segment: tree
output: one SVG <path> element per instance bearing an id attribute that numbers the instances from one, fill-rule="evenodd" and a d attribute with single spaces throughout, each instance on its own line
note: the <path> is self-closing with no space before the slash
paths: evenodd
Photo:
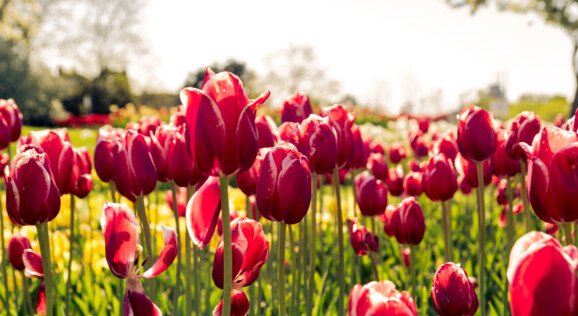
<path id="1" fill-rule="evenodd" d="M 482 6 L 487 5 L 491 2 L 496 4 L 497 8 L 502 11 L 509 11 L 519 13 L 527 13 L 531 12 L 535 13 L 543 19 L 547 23 L 557 26 L 566 32 L 573 42 L 572 65 L 574 72 L 576 87 L 575 94 L 571 109 L 570 116 L 573 115 L 578 107 L 578 75 L 577 60 L 578 46 L 578 1 L 574 0 L 445 0 L 451 7 L 469 7 L 473 15 Z"/>
<path id="2" fill-rule="evenodd" d="M 252 94 L 251 84 L 255 76 L 254 72 L 248 68 L 245 62 L 239 61 L 235 59 L 229 59 L 223 64 L 215 62 L 207 68 L 211 68 L 216 73 L 224 71 L 228 71 L 238 76 L 242 81 L 244 85 L 247 90 L 249 95 Z M 207 67 L 203 67 L 196 70 L 188 74 L 183 87 L 194 87 L 200 89 L 202 88 L 202 84 L 204 79 Z"/>

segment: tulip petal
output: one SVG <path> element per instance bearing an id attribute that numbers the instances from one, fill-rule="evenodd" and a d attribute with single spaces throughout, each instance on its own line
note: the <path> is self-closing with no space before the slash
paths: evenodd
<path id="1" fill-rule="evenodd" d="M 578 166 L 578 144 L 575 143 L 565 146 L 560 149 L 553 155 L 549 170 L 549 176 L 548 197 L 551 197 L 556 207 L 549 209 L 550 216 L 557 222 L 571 223 L 578 220 L 578 208 L 575 199 L 578 194 L 578 172 L 576 169 Z"/>
<path id="2" fill-rule="evenodd" d="M 43 278 L 44 276 L 42 261 L 41 255 L 37 253 L 30 249 L 25 249 L 23 253 L 22 258 L 25 268 L 25 273 L 27 277 L 34 277 Z"/>
<path id="3" fill-rule="evenodd" d="M 124 302 L 124 315 L 137 316 L 160 316 L 163 314 L 160 310 L 146 295 L 139 279 L 137 278 L 129 278 L 127 283 L 127 287 Z"/>
<path id="4" fill-rule="evenodd" d="M 129 165 L 134 176 L 134 177 L 138 182 L 140 190 L 137 195 L 147 195 L 154 191 L 157 180 L 157 171 L 152 159 L 149 148 L 143 135 L 138 134 L 131 137 L 129 141 L 127 136 Z"/>
<path id="5" fill-rule="evenodd" d="M 101 218 L 101 224 L 105 238 L 105 250 L 107 262 L 112 273 L 119 278 L 127 278 L 130 266 L 133 264 L 138 241 L 138 231 L 139 227 L 134 214 L 127 205 L 111 203 L 105 203 L 103 212 Z"/>
<path id="6" fill-rule="evenodd" d="M 237 290 L 233 290 L 231 298 L 231 303 L 230 316 L 246 316 L 250 308 L 250 304 L 248 299 L 243 291 Z M 213 312 L 213 316 L 222 316 L 222 310 L 223 300 L 221 300 Z"/>
<path id="7" fill-rule="evenodd" d="M 253 164 L 259 149 L 259 138 L 255 121 L 255 115 L 248 106 L 243 109 L 237 125 L 236 136 L 237 149 L 240 155 L 240 171 L 248 170 Z M 228 155 L 226 147 L 224 154 Z"/>
<path id="8" fill-rule="evenodd" d="M 178 253 L 178 249 L 177 236 L 174 230 L 165 226 L 161 225 L 161 229 L 163 234 L 164 244 L 160 254 L 153 266 L 146 271 L 146 272 L 141 275 L 145 278 L 150 278 L 155 276 L 163 272 L 172 264 Z"/>
<path id="9" fill-rule="evenodd" d="M 193 243 L 202 249 L 209 243 L 213 236 L 218 220 L 221 207 L 221 201 L 219 179 L 215 177 L 210 177 L 193 196 L 187 205 L 186 218 L 187 229 L 190 237 L 193 241 Z"/>
<path id="10" fill-rule="evenodd" d="M 307 212 L 311 201 L 311 175 L 309 171 L 308 162 L 306 156 L 301 156 L 296 159 L 292 157 L 288 157 L 284 159 L 283 164 L 289 163 L 286 167 L 285 165 L 279 174 L 277 185 L 277 191 L 281 207 L 289 206 L 292 209 L 285 209 L 281 212 L 285 217 L 282 221 L 287 224 L 295 224 L 301 221 Z"/>
<path id="11" fill-rule="evenodd" d="M 43 281 L 38 288 L 36 296 L 36 312 L 42 315 L 46 315 L 46 300 L 45 285 L 44 281 Z"/>

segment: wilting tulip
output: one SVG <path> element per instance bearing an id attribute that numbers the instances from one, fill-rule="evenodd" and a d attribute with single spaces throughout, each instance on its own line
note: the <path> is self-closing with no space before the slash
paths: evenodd
<path id="1" fill-rule="evenodd" d="M 512 159 L 509 155 L 506 154 L 506 146 L 508 139 L 512 136 L 503 130 L 497 130 L 497 146 L 496 150 L 494 154 L 491 158 L 490 163 L 492 170 L 493 174 L 499 177 L 512 177 L 521 172 L 521 166 L 519 160 Z"/>
<path id="2" fill-rule="evenodd" d="M 383 182 L 365 171 L 354 178 L 355 196 L 356 201 L 359 206 L 360 211 L 363 216 L 377 216 L 383 214 L 387 205 L 387 196 L 388 192 L 386 187 Z"/>
<path id="3" fill-rule="evenodd" d="M 10 142 L 14 142 L 18 140 L 21 135 L 22 121 L 23 117 L 18 107 L 13 99 L 3 100 L 5 99 L 0 99 L 0 117 L 4 118 L 8 125 L 10 132 Z"/>
<path id="4" fill-rule="evenodd" d="M 466 159 L 462 156 L 458 155 L 455 161 L 455 166 L 458 172 L 462 175 L 464 179 L 467 183 L 470 188 L 478 188 L 478 175 L 476 163 Z M 492 180 L 492 175 L 490 161 L 483 161 L 483 177 L 484 187 L 490 184 Z"/>
<path id="5" fill-rule="evenodd" d="M 371 153 L 367 161 L 367 167 L 372 173 L 375 177 L 381 180 L 385 180 L 385 179 L 388 175 L 388 166 L 386 161 L 384 155 L 377 153 Z"/>
<path id="6" fill-rule="evenodd" d="M 531 145 L 535 135 L 539 133 L 541 128 L 541 122 L 539 117 L 532 112 L 524 111 L 517 115 L 511 125 L 509 131 L 509 136 L 506 142 L 505 151 L 510 158 L 518 160 L 524 157 L 525 159 L 525 155 L 519 144 L 523 142 Z"/>
<path id="7" fill-rule="evenodd" d="M 167 182 L 171 180 L 169 169 L 168 153 L 170 145 L 177 128 L 175 126 L 167 124 L 161 124 L 154 132 L 149 135 L 145 134 L 145 136 L 150 136 L 150 153 L 157 172 L 157 180 L 161 182 Z M 187 148 L 185 144 L 185 149 Z"/>
<path id="8" fill-rule="evenodd" d="M 116 129 L 108 125 L 99 129 L 94 152 L 94 158 L 95 170 L 101 181 L 108 182 L 113 178 L 114 172 L 114 148 L 118 137 L 122 137 L 122 130 Z"/>
<path id="9" fill-rule="evenodd" d="M 206 181 L 206 176 L 202 175 L 194 163 L 189 153 L 185 138 L 184 126 L 180 126 L 172 135 L 168 147 L 167 161 L 169 178 L 173 180 L 177 186 L 181 187 L 194 186 Z"/>
<path id="10" fill-rule="evenodd" d="M 217 224 L 221 209 L 221 201 L 219 179 L 215 177 L 209 177 L 205 183 L 198 189 L 188 203 L 186 210 L 186 218 L 187 230 L 192 241 L 196 245 L 201 249 L 208 245 L 213 236 Z"/>
<path id="11" fill-rule="evenodd" d="M 300 136 L 300 145 L 299 147 L 302 153 L 308 157 L 310 169 L 313 173 L 322 174 L 329 172 L 335 168 L 337 156 L 337 139 L 334 130 L 329 123 L 328 118 L 322 118 L 316 115 L 311 115 L 301 123 Z"/>
<path id="12" fill-rule="evenodd" d="M 405 199 L 400 203 L 398 212 L 396 213 L 398 218 L 394 227 L 394 234 L 398 242 L 402 244 L 417 245 L 421 242 L 425 233 L 425 220 L 422 208 L 414 197 L 410 197 Z"/>
<path id="13" fill-rule="evenodd" d="M 379 247 L 379 240 L 377 236 L 371 232 L 365 227 L 357 223 L 357 219 L 352 220 L 348 220 L 350 231 L 350 241 L 353 249 L 357 255 L 361 256 L 369 254 L 370 252 L 374 252 L 378 251 Z"/>
<path id="14" fill-rule="evenodd" d="M 529 185 L 528 196 L 535 213 L 543 221 L 551 223 L 569 223 L 578 220 L 578 205 L 574 202 L 578 192 L 578 170 L 578 138 L 576 133 L 554 127 L 546 126 L 534 139 L 531 151 L 525 146 L 528 157 L 528 174 L 527 181 Z"/>
<path id="15" fill-rule="evenodd" d="M 77 180 L 73 189 L 72 192 L 76 197 L 82 198 L 86 197 L 92 189 L 93 182 L 91 174 L 92 166 L 89 153 L 86 147 L 82 147 L 74 150 L 74 160 L 75 168 L 74 170 L 78 172 Z"/>
<path id="16" fill-rule="evenodd" d="M 493 128 L 493 116 L 485 110 L 474 105 L 470 105 L 461 111 L 458 117 L 458 132 L 457 141 L 459 152 L 467 159 L 472 161 L 479 162 L 489 159 L 496 150 L 497 144 L 496 134 Z"/>
<path id="17" fill-rule="evenodd" d="M 399 211 L 399 207 L 395 205 L 388 205 L 383 215 L 379 216 L 379 218 L 382 222 L 383 224 L 383 228 L 386 235 L 390 237 L 394 237 L 395 235 L 395 229 L 398 224 L 399 220 L 398 211 Z"/>
<path id="18" fill-rule="evenodd" d="M 29 146 L 25 146 L 14 158 L 11 167 L 5 169 L 4 176 L 6 187 L 6 207 L 8 215 L 13 222 L 19 225 L 35 225 L 50 221 L 60 212 L 60 195 L 53 176 L 47 154 L 45 153 L 39 153 L 39 149 Z M 42 179 L 45 181 L 38 181 Z"/>
<path id="19" fill-rule="evenodd" d="M 446 201 L 452 198 L 458 188 L 457 175 L 455 169 L 451 160 L 449 159 L 442 153 L 430 158 L 424 169 L 422 179 L 423 189 L 426 195 L 433 201 Z"/>
<path id="20" fill-rule="evenodd" d="M 434 277 L 430 294 L 435 310 L 442 316 L 470 316 L 474 315 L 478 308 L 478 301 L 474 286 L 471 284 L 465 271 L 460 265 L 449 262 L 442 265 L 438 268 Z"/>
<path id="21" fill-rule="evenodd" d="M 140 278 L 152 278 L 165 271 L 172 263 L 176 257 L 178 252 L 177 234 L 173 230 L 161 225 L 164 240 L 164 244 L 157 260 L 148 270 L 139 275 L 139 271 L 146 258 L 141 261 L 140 253 L 137 249 L 139 225 L 131 209 L 125 205 L 112 203 L 105 203 L 101 219 L 101 224 L 105 240 L 105 246 L 106 260 L 113 275 L 121 279 L 127 279 L 127 283 L 124 304 L 124 315 L 161 315 L 159 308 L 146 297 Z"/>
<path id="22" fill-rule="evenodd" d="M 353 158 L 353 136 L 351 128 L 355 120 L 355 113 L 347 111 L 343 105 L 334 105 L 334 106 L 323 109 L 322 115 L 328 117 L 330 125 L 334 128 L 337 141 L 337 167 L 342 168 Z"/>
<path id="23" fill-rule="evenodd" d="M 400 293 L 395 289 L 395 284 L 390 281 L 374 281 L 364 285 L 356 284 L 351 291 L 349 298 L 348 312 L 348 316 L 375 316 L 380 315 L 403 316 L 417 316 L 417 309 L 414 300 L 408 292 L 404 291 Z"/>
<path id="24" fill-rule="evenodd" d="M 510 296 L 510 308 L 513 316 L 538 315 L 578 315 L 578 280 L 576 273 L 578 258 L 577 249 L 573 246 L 562 247 L 558 241 L 552 237 L 543 233 L 534 231 L 522 236 L 514 245 L 511 251 L 507 274 L 510 284 L 509 288 Z"/>
<path id="25" fill-rule="evenodd" d="M 130 200 L 135 201 L 137 197 L 150 194 L 155 188 L 157 180 L 157 172 L 150 153 L 150 149 L 143 135 L 137 133 L 129 129 L 119 140 L 115 145 L 114 154 L 115 165 L 114 170 L 114 179 L 118 192 Z"/>
<path id="26" fill-rule="evenodd" d="M 348 169 L 365 169 L 367 164 L 369 153 L 364 144 L 359 126 L 353 124 L 352 128 L 353 142 L 353 149 L 354 153 L 352 159 L 348 165 Z"/>
<path id="27" fill-rule="evenodd" d="M 291 144 L 285 142 L 281 142 L 265 156 L 262 166 L 257 187 L 256 199 L 258 208 L 262 216 L 272 221 L 282 222 L 286 224 L 295 224 L 301 221 L 307 212 L 311 199 L 311 176 L 307 157 L 302 154 Z"/>
<path id="28" fill-rule="evenodd" d="M 267 115 L 261 115 L 256 118 L 255 122 L 258 134 L 259 148 L 273 147 L 277 142 L 278 138 L 276 134 L 277 127 L 275 123 L 271 117 Z"/>
<path id="29" fill-rule="evenodd" d="M 389 193 L 393 196 L 400 196 L 404 191 L 403 182 L 404 184 L 404 173 L 402 165 L 398 165 L 389 169 L 387 178 L 385 180 Z"/>
<path id="30" fill-rule="evenodd" d="M 178 193 L 176 198 L 177 204 L 177 209 L 179 217 L 185 217 L 186 215 L 186 208 L 188 200 L 187 199 L 187 189 L 183 187 L 178 188 Z M 171 190 L 167 190 L 165 194 L 165 201 L 169 206 L 172 211 L 173 205 L 173 194 Z"/>
<path id="31" fill-rule="evenodd" d="M 436 155 L 442 153 L 447 157 L 453 161 L 455 160 L 458 153 L 457 143 L 452 133 L 448 133 L 434 142 L 432 150 L 433 154 Z"/>
<path id="32" fill-rule="evenodd" d="M 262 164 L 263 164 L 263 160 L 269 150 L 270 149 L 260 149 L 260 150 L 251 168 L 247 170 L 240 172 L 235 175 L 237 185 L 242 192 L 247 196 L 251 196 L 257 194 L 257 187 Z"/>
<path id="33" fill-rule="evenodd" d="M 417 196 L 421 195 L 423 191 L 422 180 L 422 172 L 416 172 L 410 171 L 406 176 L 404 180 L 403 185 L 405 193 L 411 196 Z"/>
<path id="34" fill-rule="evenodd" d="M 290 122 L 301 123 L 305 119 L 311 114 L 313 113 L 310 101 L 308 96 L 301 94 L 298 92 L 292 96 L 285 101 L 282 108 L 281 115 L 281 123 Z"/>
<path id="35" fill-rule="evenodd" d="M 396 164 L 398 163 L 402 160 L 407 157 L 407 154 L 403 145 L 401 144 L 392 144 L 389 148 L 389 159 L 392 163 Z"/>
<path id="36" fill-rule="evenodd" d="M 269 91 L 265 92 L 255 100 L 249 101 L 240 79 L 235 75 L 228 72 L 214 73 L 211 69 L 207 69 L 201 90 L 194 88 L 185 88 L 180 93 L 181 100 L 187 109 L 186 122 L 187 120 L 186 138 L 190 153 L 198 169 L 204 174 L 210 176 L 228 176 L 250 168 L 258 152 L 259 143 L 255 119 L 256 110 L 269 98 Z"/>
<path id="37" fill-rule="evenodd" d="M 239 290 L 233 289 L 231 299 L 231 303 L 230 316 L 246 316 L 250 308 L 250 303 L 243 291 Z M 222 316 L 222 308 L 223 300 L 221 300 L 217 307 L 213 310 L 213 316 Z"/>
<path id="38" fill-rule="evenodd" d="M 31 249 L 31 245 L 29 240 L 26 236 L 19 233 L 15 233 L 9 241 L 7 250 L 8 258 L 13 268 L 20 271 L 24 270 L 23 254 L 26 249 Z"/>
<path id="39" fill-rule="evenodd" d="M 143 116 L 139 121 L 138 127 L 139 125 L 138 131 L 139 133 L 145 136 L 149 136 L 150 135 L 156 131 L 158 127 L 162 125 L 162 123 L 158 117 L 154 116 Z"/>

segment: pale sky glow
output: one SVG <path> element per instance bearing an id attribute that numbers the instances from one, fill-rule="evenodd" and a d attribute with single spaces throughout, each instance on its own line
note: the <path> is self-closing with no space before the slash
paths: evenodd
<path id="1" fill-rule="evenodd" d="M 482 88 L 494 81 L 498 73 L 507 73 L 507 93 L 510 100 L 515 100 L 520 94 L 528 92 L 566 95 L 571 100 L 575 91 L 571 65 L 572 46 L 569 37 L 560 29 L 545 25 L 536 17 L 497 12 L 494 8 L 484 8 L 472 17 L 467 9 L 453 10 L 441 0 L 408 0 L 308 1 L 298 0 L 282 3 L 275 1 L 213 1 L 151 0 L 145 11 L 144 32 L 158 61 L 155 65 L 143 66 L 150 75 L 141 77 L 141 84 L 159 89 L 176 90 L 181 86 L 188 72 L 218 61 L 222 62 L 231 57 L 247 62 L 248 66 L 258 72 L 264 71 L 263 58 L 269 52 L 287 47 L 290 43 L 311 45 L 315 48 L 319 64 L 327 68 L 331 77 L 341 82 L 344 92 L 352 93 L 362 102 L 372 102 L 377 99 L 387 103 L 387 112 L 396 113 L 409 92 L 417 98 L 443 88 L 443 105 L 447 109 L 457 106 L 460 94 Z M 138 67 L 133 73 L 139 73 Z"/>

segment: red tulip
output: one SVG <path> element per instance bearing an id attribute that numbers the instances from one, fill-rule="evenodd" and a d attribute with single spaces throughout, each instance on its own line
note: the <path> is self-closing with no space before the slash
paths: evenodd
<path id="1" fill-rule="evenodd" d="M 44 274 L 41 255 L 31 249 L 24 249 L 22 256 L 22 260 L 24 264 L 25 268 L 25 275 L 30 278 L 35 277 L 44 278 Z"/>
<path id="2" fill-rule="evenodd" d="M 139 121 L 138 127 L 139 125 L 138 131 L 139 133 L 145 136 L 149 136 L 156 131 L 158 127 L 162 125 L 162 123 L 158 117 L 154 116 L 143 116 Z"/>
<path id="3" fill-rule="evenodd" d="M 95 170 L 99 178 L 104 182 L 108 182 L 114 177 L 114 147 L 118 137 L 122 137 L 122 130 L 112 128 L 110 125 L 99 128 L 94 154 L 94 158 Z"/>
<path id="4" fill-rule="evenodd" d="M 523 111 L 517 115 L 511 125 L 509 131 L 509 136 L 506 142 L 505 151 L 510 158 L 518 160 L 526 157 L 519 144 L 523 142 L 531 145 L 536 134 L 540 133 L 541 125 L 540 118 L 532 112 Z"/>
<path id="5" fill-rule="evenodd" d="M 407 157 L 407 154 L 403 145 L 401 144 L 392 144 L 389 148 L 389 159 L 392 163 L 396 164 L 398 163 L 402 160 Z"/>
<path id="6" fill-rule="evenodd" d="M 7 165 L 8 167 L 10 163 L 10 157 L 5 153 L 0 153 L 0 176 L 4 177 L 4 171 Z"/>
<path id="7" fill-rule="evenodd" d="M 194 186 L 198 185 L 206 180 L 206 176 L 202 175 L 194 163 L 189 153 L 185 138 L 185 127 L 181 125 L 171 136 L 168 146 L 167 162 L 168 166 L 168 172 L 169 178 L 173 180 L 177 186 L 181 187 Z"/>
<path id="8" fill-rule="evenodd" d="M 516 204 L 515 204 L 512 210 L 513 212 L 513 214 L 518 214 L 522 212 L 523 210 L 523 203 L 524 202 L 520 201 Z"/>
<path id="9" fill-rule="evenodd" d="M 463 177 L 467 184 L 471 188 L 478 188 L 478 175 L 476 163 L 473 162 L 466 159 L 462 156 L 458 155 L 456 159 L 455 164 L 456 169 Z M 490 184 L 492 180 L 492 175 L 490 161 L 483 161 L 483 173 L 484 187 Z"/>
<path id="10" fill-rule="evenodd" d="M 413 160 L 409 160 L 407 164 L 410 171 L 416 172 L 420 172 L 422 171 L 421 168 L 419 161 L 412 159 Z"/>
<path id="11" fill-rule="evenodd" d="M 337 138 L 334 130 L 329 123 L 328 118 L 322 118 L 316 115 L 311 115 L 301 123 L 300 136 L 300 151 L 307 156 L 309 160 L 310 170 L 318 174 L 323 174 L 331 171 L 336 167 L 337 151 Z"/>
<path id="12" fill-rule="evenodd" d="M 355 120 L 355 113 L 347 111 L 343 105 L 335 105 L 334 106 L 323 109 L 322 115 L 328 117 L 330 125 L 334 128 L 336 134 L 337 144 L 337 167 L 341 168 L 348 164 L 348 163 L 353 157 L 353 136 L 351 128 Z"/>
<path id="13" fill-rule="evenodd" d="M 429 128 L 429 122 L 430 118 L 428 117 L 420 117 L 422 118 L 417 118 L 417 120 L 418 126 L 420 131 L 425 134 L 428 132 Z"/>
<path id="14" fill-rule="evenodd" d="M 101 219 L 101 224 L 105 240 L 105 253 L 109 268 L 116 277 L 127 280 L 127 284 L 124 305 L 124 315 L 161 315 L 160 309 L 147 298 L 139 278 L 152 278 L 163 272 L 172 264 L 178 253 L 178 247 L 177 236 L 174 230 L 161 225 L 164 240 L 164 244 L 157 260 L 145 273 L 139 274 L 141 267 L 140 254 L 137 250 L 139 226 L 132 210 L 125 205 L 112 203 L 105 203 Z"/>
<path id="15" fill-rule="evenodd" d="M 246 316 L 250 308 L 250 304 L 248 299 L 243 291 L 239 290 L 233 289 L 231 297 L 231 303 L 230 316 Z M 223 300 L 221 300 L 218 305 L 213 312 L 213 316 L 222 316 L 222 308 Z"/>
<path id="16" fill-rule="evenodd" d="M 508 182 L 506 179 L 502 179 L 499 184 L 496 190 L 496 200 L 499 205 L 507 205 L 509 201 L 508 202 L 507 189 Z"/>
<path id="17" fill-rule="evenodd" d="M 256 199 L 258 208 L 262 216 L 269 220 L 281 222 L 288 224 L 295 224 L 301 221 L 307 212 L 311 199 L 311 176 L 307 157 L 302 154 L 291 144 L 285 142 L 281 142 L 265 156 L 262 166 L 257 187 Z"/>
<path id="18" fill-rule="evenodd" d="M 452 198 L 458 188 L 457 175 L 455 169 L 451 160 L 449 159 L 442 153 L 430 158 L 424 169 L 422 178 L 423 190 L 428 197 L 433 201 L 446 201 Z"/>
<path id="19" fill-rule="evenodd" d="M 459 264 L 455 264 L 450 262 L 442 265 L 438 268 L 434 277 L 430 294 L 435 310 L 442 316 L 473 316 L 478 308 L 478 301 L 474 286 L 470 282 L 467 274 L 463 268 L 461 268 Z"/>
<path id="20" fill-rule="evenodd" d="M 222 220 L 222 216 L 220 215 L 218 219 L 217 226 L 217 235 L 221 237 L 223 233 Z M 239 217 L 239 215 L 236 211 L 231 209 L 230 212 L 230 220 L 231 222 L 235 219 Z"/>
<path id="21" fill-rule="evenodd" d="M 292 96 L 285 101 L 282 108 L 281 117 L 281 123 L 290 122 L 301 123 L 305 119 L 311 114 L 313 113 L 309 98 L 307 95 L 303 95 L 298 92 Z"/>
<path id="22" fill-rule="evenodd" d="M 92 168 L 90 156 L 86 147 L 82 147 L 74 150 L 74 156 L 75 172 L 78 172 L 78 175 L 76 176 L 77 180 L 73 189 L 72 192 L 77 197 L 82 199 L 88 195 L 92 188 L 93 182 L 91 174 Z"/>
<path id="23" fill-rule="evenodd" d="M 355 285 L 352 290 L 349 297 L 348 316 L 375 316 L 379 315 L 398 316 L 417 316 L 417 309 L 414 300 L 408 292 L 404 291 L 400 293 L 395 289 L 395 285 L 390 281 L 374 281 L 362 286 L 359 284 Z"/>
<path id="24" fill-rule="evenodd" d="M 186 215 L 186 208 L 188 200 L 187 199 L 187 189 L 183 187 L 180 187 L 177 192 L 176 203 L 177 201 L 177 211 L 179 216 L 181 217 L 185 217 Z M 173 194 L 171 190 L 167 190 L 165 194 L 165 201 L 174 212 L 173 205 Z"/>
<path id="25" fill-rule="evenodd" d="M 0 117 L 5 119 L 10 131 L 10 142 L 14 142 L 18 140 L 21 135 L 22 121 L 23 117 L 18 107 L 13 99 L 4 100 L 0 98 Z"/>
<path id="26" fill-rule="evenodd" d="M 432 152 L 435 155 L 442 153 L 446 155 L 450 160 L 454 161 L 458 153 L 457 143 L 452 133 L 449 133 L 436 140 L 433 144 Z"/>
<path id="27" fill-rule="evenodd" d="M 171 116 L 170 120 L 170 124 L 175 125 L 173 126 L 179 127 L 185 124 L 186 122 L 186 108 L 182 105 L 177 107 L 177 111 Z"/>
<path id="28" fill-rule="evenodd" d="M 384 213 L 379 218 L 382 222 L 384 231 L 388 237 L 395 237 L 395 229 L 399 222 L 399 207 L 394 205 L 388 205 Z"/>
<path id="29" fill-rule="evenodd" d="M 213 236 L 217 224 L 221 209 L 221 201 L 219 179 L 216 177 L 209 177 L 205 183 L 198 189 L 188 203 L 186 210 L 186 218 L 187 230 L 192 241 L 196 245 L 201 249 L 208 245 Z"/>
<path id="30" fill-rule="evenodd" d="M 267 91 L 253 101 L 249 100 L 240 79 L 235 75 L 228 72 L 214 73 L 211 69 L 207 69 L 202 89 L 190 88 L 183 89 L 180 94 L 182 103 L 187 107 L 187 134 L 186 138 L 192 158 L 201 173 L 210 176 L 228 176 L 250 168 L 258 152 L 259 144 L 257 129 L 255 122 L 255 111 L 269 98 L 269 92 Z"/>
<path id="31" fill-rule="evenodd" d="M 422 240 L 425 233 L 425 218 L 421 207 L 414 197 L 407 197 L 399 204 L 399 210 L 397 213 L 397 222 L 394 228 L 394 234 L 398 242 L 402 244 L 418 245 Z"/>
<path id="32" fill-rule="evenodd" d="M 39 152 L 42 150 L 29 146 L 23 147 L 21 152 L 15 155 L 11 167 L 5 169 L 4 176 L 6 187 L 6 207 L 8 215 L 13 222 L 19 225 L 35 225 L 50 221 L 58 215 L 60 208 L 60 195 L 53 176 L 47 154 Z"/>
<path id="33" fill-rule="evenodd" d="M 365 171 L 354 178 L 355 196 L 356 201 L 359 206 L 360 211 L 363 216 L 377 216 L 384 213 L 388 201 L 387 196 L 388 192 L 386 187 L 383 182 L 370 174 L 369 172 Z"/>
<path id="34" fill-rule="evenodd" d="M 130 200 L 135 201 L 136 197 L 150 194 L 155 188 L 157 180 L 157 171 L 152 159 L 149 146 L 148 146 L 144 136 L 129 129 L 119 140 L 115 145 L 114 154 L 115 165 L 114 172 L 114 179 L 118 192 Z"/>
<path id="35" fill-rule="evenodd" d="M 458 181 L 459 183 L 460 190 L 464 195 L 468 195 L 471 193 L 472 189 L 472 188 L 467 182 L 464 176 L 460 177 Z"/>
<path id="36" fill-rule="evenodd" d="M 273 147 L 277 142 L 278 138 L 276 134 L 277 127 L 275 123 L 271 117 L 267 115 L 261 115 L 256 118 L 255 122 L 258 134 L 259 148 Z"/>
<path id="37" fill-rule="evenodd" d="M 0 117 L 0 150 L 2 150 L 8 147 L 10 143 L 10 128 L 9 124 L 5 118 L 1 116 Z M 1 111 L 0 114 L 2 114 Z"/>
<path id="38" fill-rule="evenodd" d="M 493 128 L 493 116 L 485 110 L 474 105 L 470 105 L 461 111 L 458 117 L 458 132 L 457 141 L 459 152 L 467 159 L 473 161 L 484 161 L 490 158 L 495 151 L 497 146 L 496 134 Z"/>
<path id="39" fill-rule="evenodd" d="M 263 164 L 263 160 L 267 153 L 268 153 L 269 149 L 260 149 L 260 150 L 251 168 L 247 170 L 240 172 L 235 175 L 236 181 L 239 188 L 246 196 L 251 196 L 257 194 L 257 187 L 262 164 Z"/>
<path id="40" fill-rule="evenodd" d="M 174 125 L 162 124 L 154 132 L 150 134 L 150 153 L 157 172 L 157 180 L 161 182 L 167 182 L 171 180 L 169 169 L 168 152 L 173 138 L 173 134 L 175 133 L 177 128 Z"/>
<path id="41" fill-rule="evenodd" d="M 411 196 L 419 196 L 421 195 L 423 191 L 422 178 L 422 172 L 416 172 L 410 171 L 406 176 L 404 180 L 403 185 L 405 193 Z"/>
<path id="42" fill-rule="evenodd" d="M 300 127 L 299 123 L 289 122 L 284 122 L 279 128 L 279 140 L 287 142 L 292 144 L 301 151 L 300 142 L 301 142 L 300 137 L 300 131 L 301 127 Z M 275 145 L 271 146 L 272 147 Z"/>
<path id="43" fill-rule="evenodd" d="M 512 177 L 521 172 L 521 166 L 519 160 L 512 159 L 509 155 L 506 154 L 506 146 L 508 139 L 512 136 L 503 130 L 497 130 L 497 146 L 496 150 L 494 154 L 491 158 L 490 163 L 492 170 L 493 174 L 499 177 Z"/>
<path id="44" fill-rule="evenodd" d="M 379 240 L 377 236 L 371 232 L 365 227 L 357 223 L 357 219 L 349 220 L 348 218 L 348 222 L 350 227 L 350 241 L 353 249 L 360 257 L 369 253 L 378 251 L 379 247 Z"/>
<path id="45" fill-rule="evenodd" d="M 385 180 L 385 179 L 388 175 L 388 166 L 386 161 L 384 155 L 377 153 L 371 153 L 367 161 L 367 167 L 372 173 L 375 177 L 381 180 Z"/>
<path id="46" fill-rule="evenodd" d="M 383 144 L 376 142 L 377 143 L 372 143 L 370 147 L 370 154 L 373 153 L 379 153 L 383 155 L 385 155 L 386 152 L 385 151 Z"/>
<path id="47" fill-rule="evenodd" d="M 261 224 L 253 220 L 242 217 L 238 217 L 230 223 L 232 235 L 231 239 L 233 252 L 232 273 L 233 280 L 232 284 L 237 289 L 250 285 L 258 278 L 260 268 L 264 265 L 268 258 L 269 250 L 269 243 L 263 231 Z M 223 247 L 224 247 L 222 238 L 215 253 L 215 257 L 213 263 L 212 276 L 214 284 L 219 288 L 223 289 L 224 268 Z"/>
<path id="48" fill-rule="evenodd" d="M 8 260 L 9 260 L 13 268 L 20 271 L 24 270 L 23 254 L 26 249 L 31 249 L 31 245 L 29 240 L 26 236 L 19 233 L 15 233 L 10 239 L 8 244 L 7 251 Z"/>
<path id="49" fill-rule="evenodd" d="M 574 201 L 578 191 L 578 173 L 576 169 L 578 162 L 578 138 L 576 133 L 553 127 L 547 126 L 535 137 L 531 151 L 524 145 L 525 150 L 528 156 L 528 175 L 526 180 L 528 185 L 528 196 L 535 213 L 543 221 L 551 223 L 568 223 L 578 220 L 578 207 Z"/>
<path id="50" fill-rule="evenodd" d="M 409 268 L 411 265 L 411 249 L 409 248 L 404 248 L 402 251 L 403 262 L 404 266 Z"/>
<path id="51" fill-rule="evenodd" d="M 359 126 L 353 124 L 352 128 L 353 142 L 353 156 L 348 165 L 348 169 L 365 169 L 367 163 L 369 152 L 370 151 L 366 150 Z"/>
<path id="52" fill-rule="evenodd" d="M 385 180 L 389 193 L 393 196 L 399 196 L 403 193 L 404 189 L 403 185 L 404 181 L 404 173 L 402 165 L 398 165 L 389 169 L 387 178 Z"/>
<path id="53" fill-rule="evenodd" d="M 573 246 L 562 247 L 558 241 L 552 237 L 540 232 L 530 232 L 520 238 L 513 247 L 510 254 L 510 259 L 507 271 L 507 276 L 510 283 L 510 307 L 513 316 L 538 315 L 578 315 L 578 280 L 576 273 L 578 258 L 577 249 Z"/>
<path id="54" fill-rule="evenodd" d="M 36 312 L 42 315 L 46 315 L 46 300 L 45 285 L 44 281 L 42 281 L 37 291 L 36 302 Z"/>
<path id="55" fill-rule="evenodd" d="M 424 157 L 428 155 L 429 150 L 428 146 L 426 142 L 423 138 L 421 132 L 418 133 L 410 134 L 410 145 L 414 152 L 415 157 Z"/>

